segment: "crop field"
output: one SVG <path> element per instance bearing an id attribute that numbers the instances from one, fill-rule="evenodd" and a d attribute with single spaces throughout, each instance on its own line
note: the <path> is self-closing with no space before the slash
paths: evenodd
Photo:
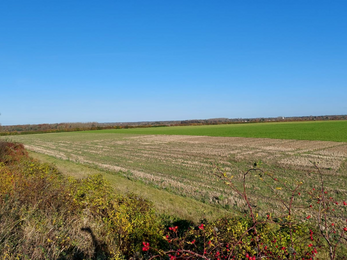
<path id="1" fill-rule="evenodd" d="M 216 170 L 217 165 L 229 174 L 234 176 L 234 181 L 237 187 L 241 188 L 242 173 L 251 168 L 254 162 L 261 162 L 260 168 L 278 178 L 281 182 L 293 187 L 299 183 L 304 182 L 300 191 L 303 195 L 295 200 L 296 205 L 300 205 L 308 200 L 307 193 L 319 183 L 319 177 L 312 163 L 316 161 L 323 174 L 327 189 L 336 195 L 336 199 L 345 200 L 347 196 L 347 143 L 339 141 L 318 141 L 259 138 L 171 135 L 135 134 L 136 131 L 165 131 L 170 128 L 155 128 L 153 129 L 130 129 L 118 132 L 120 130 L 78 132 L 13 136 L 12 140 L 24 143 L 26 148 L 35 152 L 109 171 L 136 183 L 140 183 L 201 202 L 229 210 L 235 209 L 240 210 L 245 209 L 245 203 L 212 173 Z M 252 202 L 257 206 L 260 213 L 271 212 L 276 213 L 284 211 L 277 198 L 287 199 L 289 195 L 284 187 L 275 187 L 273 183 L 269 183 L 276 189 L 269 189 L 256 174 L 248 177 L 246 186 Z M 305 209 L 302 214 L 309 214 L 309 209 Z M 229 126 L 214 126 L 217 128 Z"/>
<path id="2" fill-rule="evenodd" d="M 297 122 L 254 123 L 240 124 L 218 125 L 189 126 L 167 127 L 137 128 L 124 129 L 104 130 L 101 132 L 108 133 L 148 134 L 183 135 L 206 136 L 235 137 L 266 138 L 281 139 L 308 140 L 332 141 L 341 142 L 347 142 L 347 120 L 340 120 L 338 121 L 319 121 Z"/>

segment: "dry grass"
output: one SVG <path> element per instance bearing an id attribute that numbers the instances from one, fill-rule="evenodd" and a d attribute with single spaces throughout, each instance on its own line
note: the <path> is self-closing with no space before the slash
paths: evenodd
<path id="1" fill-rule="evenodd" d="M 82 178 L 88 175 L 98 174 L 102 174 L 109 182 L 114 189 L 115 193 L 122 195 L 122 194 L 133 193 L 143 197 L 152 202 L 155 208 L 158 213 L 172 215 L 182 219 L 190 220 L 196 222 L 204 218 L 211 220 L 213 220 L 221 216 L 230 214 L 228 211 L 222 208 L 213 206 L 200 202 L 188 197 L 183 197 L 164 190 L 152 187 L 137 181 L 131 180 L 121 175 L 88 166 L 82 164 L 78 164 L 42 154 L 34 152 L 29 152 L 30 156 L 46 163 L 54 164 L 61 173 L 76 178 Z"/>

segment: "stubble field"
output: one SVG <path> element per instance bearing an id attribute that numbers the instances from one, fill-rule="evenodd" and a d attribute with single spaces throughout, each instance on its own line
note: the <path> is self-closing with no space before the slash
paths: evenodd
<path id="1" fill-rule="evenodd" d="M 293 187 L 301 180 L 304 184 L 301 192 L 305 194 L 319 182 L 319 177 L 312 164 L 316 161 L 324 176 L 327 189 L 337 195 L 336 199 L 345 199 L 347 194 L 347 142 L 293 140 L 258 138 L 197 136 L 171 135 L 145 135 L 126 133 L 112 133 L 105 131 L 83 132 L 62 133 L 15 136 L 12 140 L 24 143 L 28 150 L 83 164 L 103 169 L 132 181 L 136 181 L 172 193 L 229 210 L 236 209 L 241 210 L 246 206 L 240 198 L 212 174 L 217 165 L 233 176 L 236 186 L 241 188 L 242 173 L 253 166 L 254 162 L 262 161 L 260 168 L 278 177 L 280 181 Z M 256 176 L 251 176 L 247 181 L 246 187 L 254 205 L 257 205 L 259 212 L 281 212 L 283 208 L 277 198 L 288 198 L 285 189 L 270 189 Z M 294 202 L 299 206 L 308 198 L 303 195 Z M 303 210 L 302 214 L 310 213 Z"/>

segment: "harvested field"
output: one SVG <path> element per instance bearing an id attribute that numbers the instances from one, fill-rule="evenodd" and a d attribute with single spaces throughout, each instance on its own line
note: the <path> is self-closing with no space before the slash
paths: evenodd
<path id="1" fill-rule="evenodd" d="M 216 163 L 236 176 L 235 181 L 240 181 L 240 174 L 251 167 L 255 161 L 262 161 L 264 170 L 272 172 L 282 180 L 293 185 L 299 180 L 305 180 L 307 188 L 318 182 L 318 177 L 314 172 L 313 162 L 318 162 L 319 166 L 327 177 L 326 184 L 331 190 L 340 190 L 339 196 L 346 198 L 347 176 L 345 166 L 347 155 L 347 144 L 343 142 L 291 140 L 260 138 L 226 137 L 191 136 L 171 135 L 143 135 L 102 133 L 83 133 L 76 132 L 72 133 L 39 134 L 35 135 L 15 136 L 14 140 L 25 144 L 27 149 L 59 158 L 118 172 L 132 180 L 138 180 L 142 182 L 177 194 L 194 198 L 205 203 L 216 204 L 226 207 L 233 207 L 242 208 L 242 201 L 212 174 Z M 273 211 L 282 210 L 279 205 L 275 203 L 273 194 L 259 183 L 259 179 L 251 177 L 247 185 L 254 200 L 267 197 L 263 206 L 268 209 L 271 205 Z M 276 196 L 286 196 L 278 191 Z"/>

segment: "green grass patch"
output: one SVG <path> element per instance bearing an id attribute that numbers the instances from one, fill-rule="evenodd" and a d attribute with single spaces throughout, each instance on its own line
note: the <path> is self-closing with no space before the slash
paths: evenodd
<path id="1" fill-rule="evenodd" d="M 285 139 L 308 140 L 334 141 L 343 142 L 347 142 L 347 120 L 340 121 L 314 121 L 306 122 L 260 123 L 238 124 L 222 125 L 188 126 L 149 128 L 116 129 L 112 130 L 105 130 L 85 131 L 89 133 L 116 133 L 139 134 L 177 135 L 215 136 L 226 137 L 240 137 L 263 138 Z"/>

